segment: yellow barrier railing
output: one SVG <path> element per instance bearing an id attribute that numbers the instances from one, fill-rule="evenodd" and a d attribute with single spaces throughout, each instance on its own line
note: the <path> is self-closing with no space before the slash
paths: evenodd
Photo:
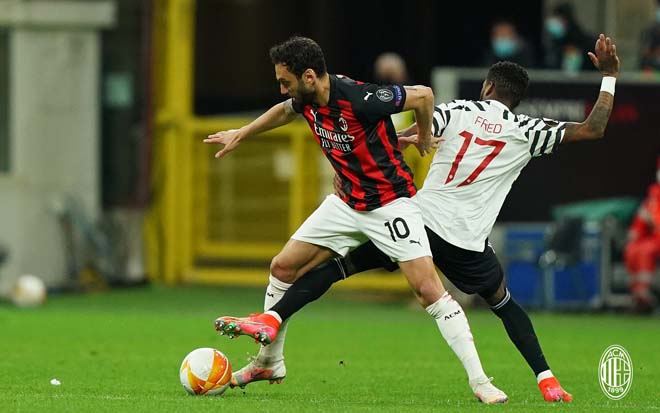
<path id="1" fill-rule="evenodd" d="M 193 146 L 195 185 L 197 192 L 194 196 L 196 209 L 191 217 L 195 231 L 194 245 L 198 255 L 211 259 L 238 259 L 267 260 L 276 254 L 290 235 L 313 209 L 317 200 L 316 185 L 309 189 L 307 183 L 317 178 L 315 157 L 309 155 L 315 144 L 310 138 L 307 126 L 300 121 L 243 142 L 240 149 L 221 160 L 213 159 L 213 153 L 218 150 L 217 146 L 202 145 L 201 139 L 191 141 Z M 195 136 L 205 136 L 212 132 L 237 128 L 247 123 L 250 119 L 226 118 L 200 118 L 194 120 L 192 129 Z"/>

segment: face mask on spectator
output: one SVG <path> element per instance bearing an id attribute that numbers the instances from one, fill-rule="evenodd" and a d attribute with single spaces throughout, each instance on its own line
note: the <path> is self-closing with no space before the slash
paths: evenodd
<path id="1" fill-rule="evenodd" d="M 507 58 L 512 56 L 516 52 L 517 46 L 516 42 L 512 39 L 508 37 L 499 37 L 494 39 L 492 43 L 493 51 L 496 57 L 501 58 Z"/>
<path id="2" fill-rule="evenodd" d="M 658 8 L 656 12 L 656 19 L 659 24 L 660 22 L 660 8 Z"/>
<path id="3" fill-rule="evenodd" d="M 578 50 L 573 50 L 565 52 L 562 66 L 565 71 L 575 73 L 573 72 L 578 72 L 581 68 L 583 61 L 582 56 Z"/>
<path id="4" fill-rule="evenodd" d="M 555 17 L 551 17 L 546 20 L 546 28 L 549 33 L 553 38 L 558 40 L 564 38 L 566 30 L 563 22 L 559 19 Z"/>

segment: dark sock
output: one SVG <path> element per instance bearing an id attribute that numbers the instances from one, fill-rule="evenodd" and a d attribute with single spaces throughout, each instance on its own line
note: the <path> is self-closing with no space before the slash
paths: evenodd
<path id="1" fill-rule="evenodd" d="M 294 282 L 277 304 L 269 309 L 278 313 L 283 321 L 287 319 L 306 305 L 322 296 L 334 282 L 344 279 L 354 274 L 368 270 L 382 267 L 392 271 L 398 268 L 398 264 L 394 263 L 370 241 L 352 251 L 344 258 L 337 258 L 320 265 L 311 270 Z"/>
<path id="2" fill-rule="evenodd" d="M 346 277 L 369 270 L 379 268 L 383 268 L 389 271 L 394 271 L 399 268 L 397 263 L 392 261 L 386 254 L 381 251 L 370 241 L 351 251 L 346 257 L 341 260 L 346 273 Z"/>
<path id="3" fill-rule="evenodd" d="M 502 321 L 511 340 L 525 359 L 533 371 L 536 376 L 549 368 L 542 351 L 534 330 L 531 320 L 527 314 L 511 296 L 507 289 L 505 297 L 501 302 L 490 308 Z"/>
<path id="4" fill-rule="evenodd" d="M 287 319 L 306 305 L 322 296 L 331 286 L 335 282 L 345 278 L 339 259 L 333 259 L 312 269 L 293 283 L 282 297 L 270 310 L 278 313 L 283 321 Z"/>

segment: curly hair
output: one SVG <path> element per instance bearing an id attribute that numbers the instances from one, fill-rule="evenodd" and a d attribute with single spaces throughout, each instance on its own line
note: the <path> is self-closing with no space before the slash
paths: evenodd
<path id="1" fill-rule="evenodd" d="M 492 65 L 489 70 L 486 79 L 494 84 L 495 90 L 498 96 L 509 101 L 512 109 L 516 107 L 525 96 L 529 82 L 529 78 L 526 70 L 521 66 L 515 63 L 507 61 L 499 62 Z"/>
<path id="2" fill-rule="evenodd" d="M 305 70 L 310 69 L 314 70 L 317 76 L 323 76 L 327 70 L 322 49 L 315 41 L 309 38 L 294 36 L 282 43 L 274 46 L 270 50 L 270 56 L 273 64 L 280 64 L 286 66 L 289 71 L 294 74 L 297 78 L 301 78 Z"/>

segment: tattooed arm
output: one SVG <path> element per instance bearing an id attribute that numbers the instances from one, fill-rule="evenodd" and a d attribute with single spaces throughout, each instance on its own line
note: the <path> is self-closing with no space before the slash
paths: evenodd
<path id="1" fill-rule="evenodd" d="M 562 142 L 570 142 L 595 139 L 599 139 L 603 136 L 613 107 L 614 97 L 612 93 L 605 91 L 601 88 L 599 96 L 591 112 L 585 121 L 581 123 L 567 123 L 566 130 Z M 596 42 L 595 49 L 595 54 L 591 52 L 588 54 L 595 67 L 606 77 L 617 77 L 620 69 L 620 63 L 616 51 L 616 47 L 612 42 L 610 38 L 601 34 Z M 614 87 L 612 82 L 612 92 Z"/>
<path id="2" fill-rule="evenodd" d="M 600 92 L 598 99 L 591 112 L 585 121 L 581 123 L 568 123 L 566 127 L 566 131 L 562 142 L 569 142 L 585 140 L 598 139 L 603 137 L 613 106 L 614 96 L 607 92 Z"/>

